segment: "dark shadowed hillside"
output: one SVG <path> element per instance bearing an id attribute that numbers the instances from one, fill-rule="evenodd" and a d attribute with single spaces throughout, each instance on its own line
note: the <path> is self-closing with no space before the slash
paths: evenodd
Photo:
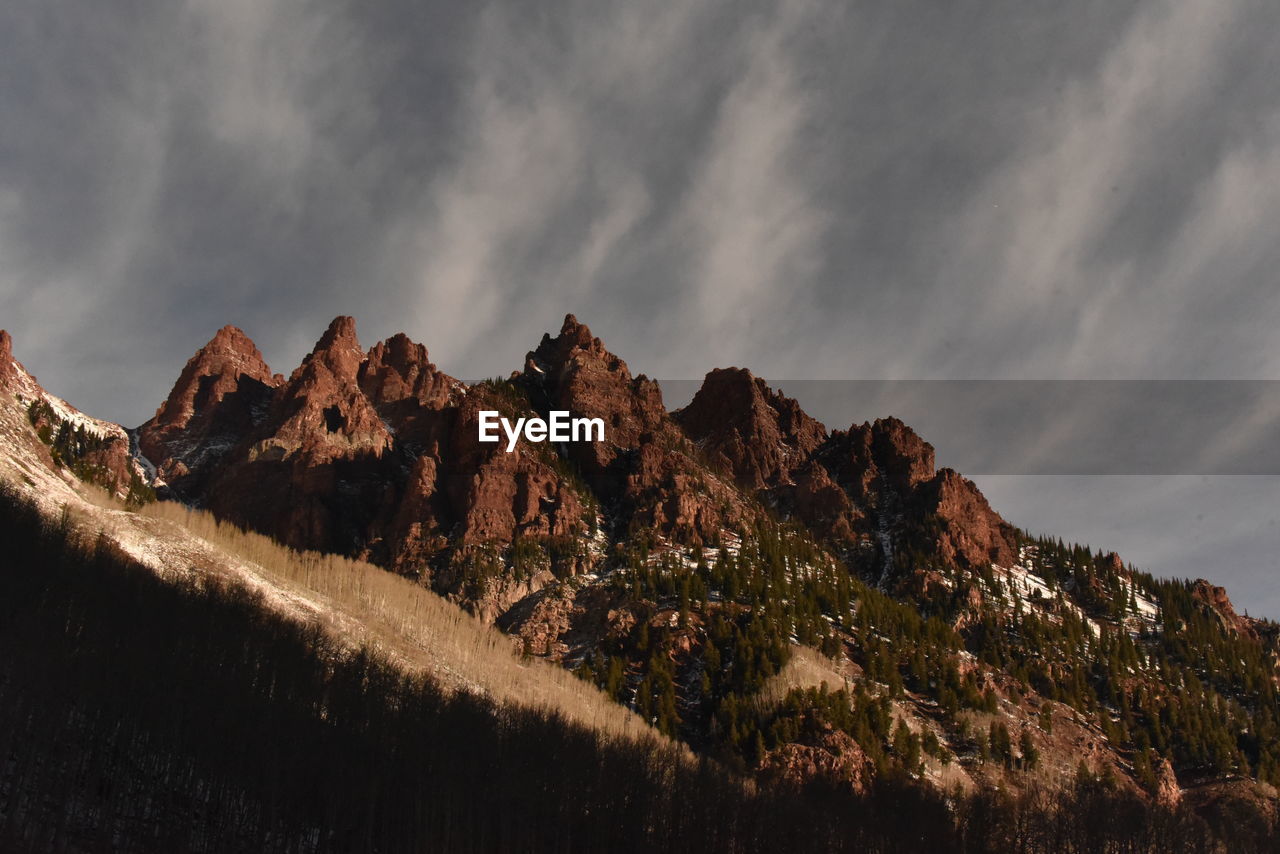
<path id="1" fill-rule="evenodd" d="M 49 521 L 6 489 L 0 495 L 0 532 L 9 548 L 0 576 L 0 742 L 0 842 L 6 850 L 226 851 L 597 850 L 739 851 L 1000 850 L 1013 839 L 1030 851 L 1090 850 L 1126 838 L 1135 851 L 1210 850 L 1211 828 L 1189 810 L 1149 809 L 1138 799 L 1103 783 L 1080 780 L 1065 799 L 1012 799 L 988 793 L 952 804 L 953 812 L 927 788 L 896 777 L 879 781 L 858 796 L 822 784 L 749 786 L 708 761 L 695 762 L 659 740 L 611 740 L 562 720 L 462 693 L 445 694 L 428 679 L 411 678 L 373 654 L 341 650 L 322 632 L 275 615 L 248 591 L 222 585 L 166 582 L 101 543 L 79 543 L 65 522 Z M 1260 850 L 1268 827 L 1249 815 L 1254 827 L 1236 828 L 1232 850 Z"/>

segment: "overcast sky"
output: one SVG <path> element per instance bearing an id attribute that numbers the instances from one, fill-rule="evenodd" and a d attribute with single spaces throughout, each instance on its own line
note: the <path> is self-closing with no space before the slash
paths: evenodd
<path id="1" fill-rule="evenodd" d="M 0 6 L 0 325 L 13 333 L 17 354 L 48 388 L 94 414 L 135 426 L 155 411 L 189 354 L 227 322 L 246 329 L 278 372 L 290 372 L 336 313 L 356 315 L 365 345 L 400 330 L 425 343 L 441 368 L 462 378 L 506 373 L 571 310 L 638 372 L 678 380 L 732 363 L 780 379 L 1280 379 L 1280 5 L 1271 0 L 1040 2 L 557 2 L 464 3 L 268 0 L 11 0 Z M 1180 477 L 980 478 L 1012 522 L 1111 548 L 1161 574 L 1209 576 L 1226 583 L 1242 606 L 1280 618 L 1280 489 L 1275 478 Z M 1270 407 L 1246 424 L 1252 441 L 1277 437 Z"/>

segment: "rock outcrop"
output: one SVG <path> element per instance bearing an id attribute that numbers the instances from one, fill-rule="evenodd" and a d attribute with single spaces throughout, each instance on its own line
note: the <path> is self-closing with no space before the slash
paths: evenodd
<path id="1" fill-rule="evenodd" d="M 1156 783 L 1153 795 L 1156 802 L 1168 808 L 1176 807 L 1182 799 L 1182 790 L 1172 765 L 1165 757 L 1158 757 L 1153 764 L 1153 769 Z"/>
<path id="2" fill-rule="evenodd" d="M 674 414 L 675 419 L 713 464 L 730 471 L 741 485 L 750 490 L 758 490 L 793 483 L 793 474 L 826 439 L 825 427 L 804 412 L 796 401 L 772 390 L 763 380 L 740 368 L 715 369 L 707 374 L 701 387 L 689 405 Z"/>
<path id="3" fill-rule="evenodd" d="M 559 334 L 554 338 L 545 333 L 538 347 L 527 355 L 523 378 L 528 386 L 538 391 L 546 409 L 568 410 L 575 415 L 603 418 L 608 441 L 577 446 L 570 453 L 590 483 L 602 492 L 617 493 L 623 490 L 627 474 L 637 469 L 627 459 L 635 449 L 653 442 L 660 433 L 669 432 L 671 427 L 658 384 L 642 376 L 633 377 L 624 361 L 608 351 L 587 327 L 570 314 L 566 316 Z"/>
<path id="4" fill-rule="evenodd" d="M 12 353 L 12 340 L 10 334 L 6 331 L 0 328 L 0 383 L 6 384 L 12 380 L 16 373 L 16 369 Z"/>
<path id="5" fill-rule="evenodd" d="M 1236 633 L 1256 639 L 1260 636 L 1253 621 L 1237 613 L 1225 589 L 1204 579 L 1195 579 L 1191 596 L 1227 628 Z"/>
<path id="6" fill-rule="evenodd" d="M 606 515 L 612 531 L 648 530 L 672 541 L 706 545 L 761 518 L 763 507 L 796 519 L 844 549 L 879 543 L 888 559 L 895 542 L 927 538 L 944 561 L 973 568 L 1012 561 L 1012 529 L 992 511 L 974 485 L 948 470 L 934 471 L 934 449 L 898 419 L 887 418 L 833 433 L 744 368 L 713 370 L 689 406 L 669 415 L 656 382 L 636 375 L 576 318 L 568 314 L 557 336 L 545 335 L 512 379 L 467 387 L 432 364 L 426 348 L 401 333 L 362 351 L 352 317 L 337 317 L 287 381 L 270 371 L 253 342 L 236 327 L 225 327 L 189 361 L 164 404 L 138 432 L 141 448 L 177 495 L 300 547 L 323 548 L 370 558 L 404 573 L 467 577 L 455 552 L 481 546 L 505 548 L 522 538 L 545 542 L 575 539 Z M 487 408 L 519 417 L 559 410 L 604 420 L 606 441 L 574 443 L 561 448 L 520 443 L 515 453 L 477 440 L 478 413 Z M 594 562 L 577 549 L 557 547 L 559 573 L 583 572 Z"/>
<path id="7" fill-rule="evenodd" d="M 814 456 L 846 494 L 852 508 L 860 508 L 862 513 L 842 511 L 839 502 L 807 503 L 802 505 L 806 520 L 828 535 L 864 541 L 874 535 L 881 543 L 888 561 L 895 544 L 905 543 L 934 553 L 948 564 L 976 571 L 992 563 L 1008 567 L 1016 561 L 1016 531 L 992 509 L 974 483 L 948 468 L 935 471 L 934 449 L 898 418 L 886 418 L 832 433 Z"/>
<path id="8" fill-rule="evenodd" d="M 170 393 L 153 418 L 137 429 L 140 452 L 157 465 L 161 479 L 183 498 L 197 498 L 210 471 L 243 437 L 264 421 L 275 390 L 284 382 L 281 376 L 273 375 L 253 341 L 242 330 L 230 325 L 224 327 L 188 361 Z"/>
<path id="9" fill-rule="evenodd" d="M 457 381 L 442 372 L 429 360 L 427 347 L 414 342 L 405 334 L 399 333 L 391 338 L 377 344 L 369 351 L 358 372 L 358 383 L 367 398 L 377 407 L 394 406 L 406 401 L 431 410 L 438 410 L 455 401 L 460 385 Z"/>
<path id="10" fill-rule="evenodd" d="M 617 507 L 621 524 L 652 529 L 677 540 L 690 543 L 715 541 L 723 530 L 738 527 L 752 517 L 753 511 L 736 487 L 697 460 L 693 444 L 665 409 L 658 383 L 641 375 L 633 377 L 622 359 L 613 354 L 572 315 L 567 315 L 558 336 L 545 335 L 537 348 L 528 354 L 521 379 L 539 410 L 568 410 L 576 416 L 597 417 L 604 421 L 606 442 L 578 443 L 569 447 L 567 455 L 602 502 Z"/>
<path id="11" fill-rule="evenodd" d="M 391 433 L 360 386 L 359 373 L 364 361 L 352 318 L 343 316 L 335 319 L 310 353 L 276 394 L 270 416 L 270 430 L 255 443 L 250 453 L 250 459 L 283 460 L 300 453 L 310 464 L 320 465 L 361 455 L 380 456 L 391 445 Z"/>
<path id="12" fill-rule="evenodd" d="M 890 417 L 851 427 L 848 431 L 834 431 L 816 455 L 855 502 L 872 506 L 880 504 L 884 495 L 905 496 L 911 494 L 918 485 L 934 476 L 934 448 L 897 418 Z"/>
<path id="13" fill-rule="evenodd" d="M 1016 533 L 1013 527 L 995 512 L 973 482 L 950 469 L 944 468 L 931 479 L 921 484 L 917 492 L 917 518 L 936 520 L 936 530 L 930 532 L 939 555 L 948 562 L 972 569 L 979 569 L 992 563 L 1008 567 L 1016 562 Z"/>
<path id="14" fill-rule="evenodd" d="M 143 448 L 178 495 L 297 547 L 322 549 L 368 558 L 410 575 L 459 566 L 455 551 L 484 545 L 503 549 L 522 537 L 542 541 L 576 537 L 594 523 L 594 502 L 569 483 L 552 449 L 521 446 L 515 454 L 477 440 L 477 412 L 510 405 L 502 391 L 482 384 L 470 389 L 431 364 L 426 348 L 401 333 L 363 352 L 351 317 L 337 317 L 287 381 L 271 373 L 247 335 L 228 326 L 192 358 L 155 417 L 139 430 Z M 557 551 L 564 572 L 584 571 L 587 564 L 563 548 Z"/>
<path id="15" fill-rule="evenodd" d="M 808 743 L 791 742 L 783 744 L 762 756 L 759 769 L 762 777 L 799 787 L 818 781 L 860 793 L 865 791 L 873 773 L 872 764 L 860 746 L 843 731 L 832 730 Z"/>

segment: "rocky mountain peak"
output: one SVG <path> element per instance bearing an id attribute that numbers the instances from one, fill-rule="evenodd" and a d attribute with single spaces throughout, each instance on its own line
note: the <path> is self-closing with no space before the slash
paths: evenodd
<path id="1" fill-rule="evenodd" d="M 629 381 L 630 375 L 623 361 L 606 350 L 601 340 L 593 336 L 589 328 L 577 320 L 573 314 L 567 314 L 558 335 L 553 338 L 548 332 L 544 334 L 537 348 L 528 354 L 526 360 L 526 371 L 545 373 L 551 371 L 558 373 L 566 370 L 574 363 L 602 362 L 607 370 L 622 373 Z"/>
<path id="2" fill-rule="evenodd" d="M 977 569 L 993 563 L 1002 566 L 1011 566 L 1016 560 L 1016 531 L 990 505 L 975 484 L 952 469 L 943 468 L 932 478 L 920 485 L 915 500 L 921 516 L 936 518 L 940 529 L 935 533 L 938 552 L 947 561 Z"/>
<path id="3" fill-rule="evenodd" d="M 1204 579 L 1196 579 L 1193 584 L 1192 597 L 1209 611 L 1227 628 L 1243 635 L 1256 636 L 1257 632 L 1249 619 L 1238 614 L 1225 589 Z"/>
<path id="4" fill-rule="evenodd" d="M 270 426 L 270 435 L 259 442 L 255 454 L 288 456 L 299 450 L 307 451 L 308 457 L 326 461 L 354 453 L 371 452 L 378 455 L 390 444 L 390 434 L 362 389 L 359 382 L 365 355 L 356 336 L 355 323 L 351 317 L 339 316 L 332 323 L 277 395 Z"/>
<path id="5" fill-rule="evenodd" d="M 797 402 L 775 391 L 748 370 L 734 367 L 709 371 L 694 399 L 674 416 L 690 438 L 702 444 L 707 453 L 734 472 L 738 481 L 749 488 L 758 489 L 789 481 L 791 472 L 827 439 L 825 427 L 802 410 Z"/>
<path id="6" fill-rule="evenodd" d="M 423 345 L 413 341 L 404 333 L 398 333 L 390 338 L 376 344 L 370 351 L 370 357 L 376 356 L 382 363 L 395 367 L 403 372 L 408 368 L 414 368 L 424 365 L 429 365 L 427 348 Z"/>
<path id="7" fill-rule="evenodd" d="M 861 427 L 867 437 L 872 453 L 884 475 L 893 482 L 909 488 L 933 477 L 935 472 L 935 455 L 933 446 L 925 441 L 900 419 L 890 416 Z"/>
<path id="8" fill-rule="evenodd" d="M 229 325 L 220 329 L 206 345 L 198 350 L 188 361 L 168 396 L 158 409 L 153 419 L 143 426 L 143 432 L 154 439 L 157 431 L 184 427 L 196 416 L 221 403 L 225 396 L 239 389 L 246 379 L 270 387 L 278 386 L 282 380 L 271 372 L 253 341 L 239 328 Z"/>
<path id="9" fill-rule="evenodd" d="M 898 418 L 889 417 L 853 426 L 847 431 L 834 431 L 818 454 L 833 476 L 857 502 L 876 504 L 884 493 L 905 495 L 934 476 L 934 449 Z"/>
<path id="10" fill-rule="evenodd" d="M 138 441 L 142 452 L 157 465 L 163 478 L 180 494 L 189 494 L 201 480 L 207 469 L 221 459 L 238 440 L 264 418 L 274 390 L 283 383 L 283 377 L 273 374 L 253 341 L 239 328 L 228 325 L 218 330 L 210 341 L 189 359 L 166 399 L 157 410 L 156 415 L 138 429 Z"/>
<path id="11" fill-rule="evenodd" d="M 594 338 L 586 325 L 579 322 L 574 314 L 568 313 L 565 317 L 560 332 L 560 338 L 575 341 L 580 346 L 589 346 L 593 343 L 599 343 L 599 339 Z"/>
<path id="12" fill-rule="evenodd" d="M 356 322 L 352 316 L 339 315 L 333 319 L 317 343 L 316 350 L 329 350 L 340 347 L 348 347 L 359 350 L 359 344 L 356 332 Z"/>
<path id="13" fill-rule="evenodd" d="M 851 427 L 848 431 L 835 431 L 813 457 L 823 465 L 856 506 L 872 510 L 876 537 L 923 536 L 932 542 L 932 549 L 946 562 L 975 570 L 993 563 L 1008 567 L 1016 561 L 1016 531 L 990 507 L 976 485 L 949 468 L 935 470 L 934 448 L 899 419 L 890 417 Z M 858 528 L 854 517 L 849 530 Z"/>
<path id="14" fill-rule="evenodd" d="M 203 349 L 210 352 L 236 352 L 244 354 L 253 354 L 257 353 L 256 345 L 241 329 L 233 325 L 228 324 L 219 329 Z"/>
<path id="15" fill-rule="evenodd" d="M 544 335 L 537 349 L 528 354 L 523 374 L 518 377 L 538 408 L 563 410 L 604 420 L 606 441 L 571 444 L 566 452 L 590 487 L 606 502 L 615 502 L 629 522 L 693 538 L 709 536 L 745 516 L 736 488 L 706 471 L 704 466 L 688 454 L 694 448 L 678 424 L 668 415 L 658 383 L 642 375 L 633 377 L 624 361 L 610 351 L 574 315 L 567 315 L 557 337 Z"/>
<path id="16" fill-rule="evenodd" d="M 14 356 L 12 351 L 13 343 L 10 334 L 4 330 L 0 330 L 0 383 L 9 384 L 17 382 L 21 387 L 20 392 L 27 394 L 32 394 L 39 389 L 37 381 L 27 372 L 25 368 Z"/>
<path id="17" fill-rule="evenodd" d="M 450 399 L 450 392 L 456 384 L 451 378 L 438 371 L 435 365 L 429 361 L 427 347 L 414 342 L 403 332 L 376 344 L 370 350 L 359 372 L 359 386 L 375 405 L 391 404 L 411 398 L 437 409 Z"/>
<path id="18" fill-rule="evenodd" d="M 291 385 L 319 368 L 345 379 L 354 380 L 365 357 L 356 333 L 355 320 L 349 316 L 338 316 L 332 321 L 311 352 L 290 378 Z"/>
<path id="19" fill-rule="evenodd" d="M 634 448 L 643 434 L 654 432 L 668 418 L 657 383 L 642 376 L 633 378 L 624 361 L 606 349 L 600 339 L 593 336 L 587 327 L 570 314 L 566 316 L 559 335 L 553 338 L 545 334 L 537 349 L 527 355 L 524 377 L 532 386 L 541 388 L 551 408 L 566 409 L 575 413 L 605 419 L 611 445 Z"/>

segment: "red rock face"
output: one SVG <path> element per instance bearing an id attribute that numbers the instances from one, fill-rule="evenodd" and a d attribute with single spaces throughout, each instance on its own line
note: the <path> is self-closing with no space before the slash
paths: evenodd
<path id="1" fill-rule="evenodd" d="M 819 534 L 850 545 L 888 539 L 890 547 L 904 539 L 924 546 L 952 565 L 978 570 L 992 562 L 1009 567 L 1016 561 L 1015 530 L 992 510 L 975 485 L 948 468 L 934 472 L 934 448 L 898 419 L 888 418 L 835 432 L 814 453 L 802 487 L 793 492 L 794 512 Z M 827 483 L 838 484 L 847 501 L 838 499 Z"/>
<path id="2" fill-rule="evenodd" d="M 11 380 L 15 372 L 15 368 L 13 364 L 12 349 L 12 339 L 7 331 L 0 329 L 0 384 Z"/>
<path id="3" fill-rule="evenodd" d="M 799 787 L 818 782 L 850 789 L 861 794 L 865 791 L 874 773 L 872 763 L 860 746 L 843 731 L 832 730 L 813 740 L 811 744 L 792 742 L 783 744 L 763 756 L 759 771 L 764 778 Z"/>
<path id="4" fill-rule="evenodd" d="M 497 443 L 479 443 L 478 438 L 478 412 L 484 409 L 499 409 L 499 402 L 478 387 L 461 405 L 449 446 L 448 465 L 445 487 L 453 506 L 458 508 L 462 543 L 509 542 L 514 536 L 547 537 L 565 537 L 583 533 L 586 527 L 584 499 L 555 471 L 553 453 L 547 446 L 522 444 L 509 454 Z"/>
<path id="5" fill-rule="evenodd" d="M 1207 609 L 1225 626 L 1239 634 L 1258 639 L 1259 634 L 1253 621 L 1238 614 L 1223 587 L 1213 585 L 1205 579 L 1196 579 L 1192 592 L 1193 598 Z"/>
<path id="6" fill-rule="evenodd" d="M 244 437 L 207 490 L 206 503 L 215 513 L 262 530 L 291 545 L 347 553 L 358 552 L 375 520 L 393 506 L 403 474 L 383 456 L 392 447 L 393 435 L 359 385 L 359 374 L 365 359 L 351 317 L 337 317 L 284 385 L 277 387 L 265 419 Z"/>
<path id="7" fill-rule="evenodd" d="M 674 414 L 675 419 L 714 464 L 731 471 L 739 483 L 748 489 L 757 490 L 791 483 L 793 470 L 804 463 L 826 438 L 826 431 L 822 424 L 804 413 L 796 401 L 777 393 L 744 368 L 715 369 L 706 375 L 703 385 L 688 406 Z"/>
<path id="8" fill-rule="evenodd" d="M 143 454 L 156 464 L 162 476 L 182 495 L 196 494 L 209 467 L 221 459 L 238 441 L 264 418 L 274 390 L 284 379 L 272 374 L 252 340 L 235 326 L 225 326 L 189 360 L 170 393 L 153 418 L 139 428 L 138 441 Z"/>
<path id="9" fill-rule="evenodd" d="M 914 497 L 920 485 L 933 477 L 933 448 L 897 419 L 889 418 L 832 432 L 810 455 L 803 467 L 797 469 L 795 488 L 779 492 L 781 504 L 818 534 L 845 548 L 874 541 L 882 521 L 886 527 L 900 528 L 910 517 L 915 505 Z"/>
<path id="10" fill-rule="evenodd" d="M 608 351 L 573 315 L 567 315 L 557 338 L 545 334 L 538 348 L 527 356 L 522 379 L 546 408 L 567 410 L 577 415 L 604 419 L 606 442 L 571 444 L 568 452 L 586 481 L 604 502 L 619 504 L 625 523 L 653 529 L 682 541 L 703 542 L 716 538 L 723 529 L 737 527 L 754 513 L 738 490 L 694 459 L 695 449 L 679 426 L 666 412 L 658 384 L 642 375 L 633 378 L 623 360 Z"/>
<path id="11" fill-rule="evenodd" d="M 102 475 L 93 480 L 113 493 L 122 494 L 127 493 L 134 471 L 128 440 L 117 437 L 109 441 L 103 449 L 86 452 L 83 458 L 84 463 L 101 471 Z"/>
<path id="12" fill-rule="evenodd" d="M 826 468 L 816 461 L 811 460 L 794 472 L 794 484 L 778 491 L 786 507 L 818 535 L 837 543 L 854 544 L 863 536 L 870 536 L 870 526 L 864 510 L 856 505 L 850 497 L 831 477 Z"/>
<path id="13" fill-rule="evenodd" d="M 469 548 L 505 547 L 519 539 L 578 542 L 603 510 L 613 531 L 649 530 L 679 542 L 705 544 L 764 517 L 764 504 L 805 523 L 820 536 L 847 547 L 875 541 L 886 523 L 892 537 L 907 536 L 929 517 L 941 559 L 974 567 L 988 560 L 1012 563 L 1011 529 L 992 511 L 972 484 L 945 470 L 935 474 L 933 448 L 897 419 L 885 419 L 830 434 L 794 402 L 741 368 L 712 371 L 689 406 L 669 416 L 656 382 L 636 375 L 570 314 L 556 337 L 546 335 L 511 381 L 466 387 L 431 364 L 426 348 L 401 333 L 363 352 L 351 317 L 337 317 L 287 382 L 271 374 L 251 340 L 232 327 L 224 329 L 188 363 L 165 404 L 141 430 L 144 449 L 187 494 L 220 514 L 273 535 L 292 545 L 362 555 L 404 573 L 440 572 Z M 605 420 L 606 442 L 572 443 L 561 450 L 522 442 L 514 453 L 477 439 L 478 412 L 484 408 L 525 416 L 557 409 Z M 588 568 L 576 557 L 569 573 Z"/>
<path id="14" fill-rule="evenodd" d="M 923 516 L 935 516 L 940 527 L 934 542 L 941 557 L 951 563 L 975 569 L 994 563 L 1003 566 L 1012 566 L 1016 561 L 1016 531 L 994 511 L 974 484 L 951 469 L 943 468 L 935 477 L 921 485 L 918 491 L 918 512 Z"/>
<path id="15" fill-rule="evenodd" d="M 427 347 L 416 343 L 401 333 L 373 347 L 360 367 L 358 378 L 359 385 L 366 396 L 375 406 L 383 407 L 411 399 L 418 404 L 433 409 L 439 409 L 451 402 L 457 382 L 437 369 L 429 360 Z"/>
<path id="16" fill-rule="evenodd" d="M 625 362 L 605 349 L 601 341 L 572 315 L 567 315 L 559 335 L 555 339 L 545 334 L 537 349 L 527 355 L 524 377 L 530 387 L 541 390 L 549 409 L 568 410 L 576 416 L 599 417 L 605 421 L 607 442 L 576 445 L 572 454 L 591 483 L 616 487 L 616 477 L 611 475 L 610 466 L 626 451 L 653 440 L 656 435 L 669 429 L 670 424 L 657 383 L 642 376 L 633 379 Z"/>
<path id="17" fill-rule="evenodd" d="M 239 379 L 246 377 L 267 386 L 279 385 L 279 379 L 272 374 L 253 341 L 238 328 L 230 325 L 224 327 L 188 361 L 168 397 L 145 427 L 149 433 L 161 433 L 184 428 L 196 417 L 207 414 L 217 407 L 227 395 L 237 393 Z"/>
<path id="18" fill-rule="evenodd" d="M 934 448 L 897 418 L 890 417 L 851 427 L 848 431 L 835 431 L 820 452 L 819 457 L 854 500 L 861 503 L 876 504 L 880 494 L 886 491 L 906 494 L 934 476 Z"/>
<path id="19" fill-rule="evenodd" d="M 391 433 L 359 385 L 359 373 L 365 357 L 355 333 L 354 319 L 338 316 L 312 350 L 276 395 L 272 405 L 270 431 L 256 442 L 250 453 L 251 458 L 284 459 L 300 453 L 313 464 L 322 464 L 363 455 L 379 456 L 391 445 Z"/>
<path id="20" fill-rule="evenodd" d="M 399 334 L 363 353 L 351 318 L 338 317 L 287 381 L 271 375 L 251 342 L 236 329 L 225 329 L 191 360 L 167 402 L 142 431 L 163 470 L 186 488 L 182 496 L 205 504 L 216 513 L 269 534 L 291 545 L 359 555 L 406 573 L 425 572 L 449 550 L 483 544 L 506 545 L 521 537 L 542 539 L 578 537 L 594 521 L 592 505 L 558 471 L 552 450 L 522 446 L 513 455 L 477 440 L 477 411 L 504 407 L 497 394 L 480 386 L 470 390 L 429 362 L 426 348 Z M 208 463 L 197 473 L 191 463 Z"/>

